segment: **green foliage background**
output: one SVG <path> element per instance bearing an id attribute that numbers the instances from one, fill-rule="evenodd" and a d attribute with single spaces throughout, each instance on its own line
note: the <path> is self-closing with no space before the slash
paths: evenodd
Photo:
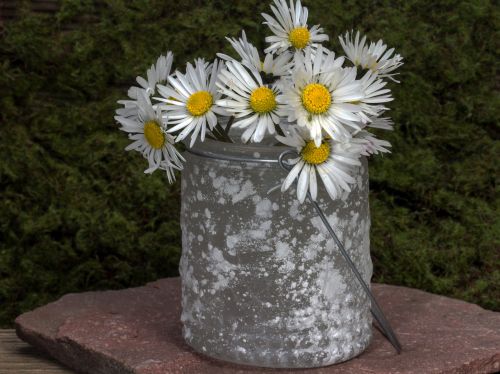
<path id="1" fill-rule="evenodd" d="M 163 174 L 143 175 L 146 163 L 139 154 L 122 151 L 128 142 L 125 133 L 119 132 L 113 118 L 117 100 L 126 96 L 126 90 L 160 54 L 170 49 L 175 53 L 177 67 L 198 56 L 213 58 L 216 51 L 229 51 L 224 35 L 236 36 L 243 27 L 253 42 L 262 46 L 267 30 L 258 14 L 268 10 L 268 1 L 184 0 L 109 0 L 105 1 L 65 0 L 56 15 L 31 14 L 25 6 L 17 21 L 6 23 L 0 42 L 1 127 L 0 134 L 0 326 L 11 326 L 15 316 L 69 292 L 140 285 L 156 278 L 176 275 L 180 249 L 179 206 L 179 184 L 169 187 Z M 393 154 L 371 160 L 372 246 L 376 281 L 418 288 L 471 301 L 491 309 L 500 310 L 499 204 L 496 183 L 499 172 L 498 122 L 500 105 L 498 93 L 499 10 L 491 0 L 438 1 L 428 0 L 383 1 L 351 0 L 343 1 L 311 0 L 303 2 L 310 8 L 310 24 L 321 23 L 331 37 L 330 47 L 341 53 L 336 35 L 352 28 L 364 30 L 372 40 L 381 38 L 405 57 L 400 85 L 392 85 L 396 99 L 391 112 L 398 129 L 384 136 L 393 143 Z"/>

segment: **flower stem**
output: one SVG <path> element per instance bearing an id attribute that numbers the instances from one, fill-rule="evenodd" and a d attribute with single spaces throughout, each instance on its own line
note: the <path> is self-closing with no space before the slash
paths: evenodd
<path id="1" fill-rule="evenodd" d="M 227 135 L 222 127 L 218 122 L 215 127 L 211 131 L 215 138 L 220 141 L 224 142 L 233 143 L 232 139 Z"/>
<path id="2" fill-rule="evenodd" d="M 234 115 L 233 117 L 232 115 L 229 119 L 225 129 L 225 134 L 229 136 L 229 132 L 232 125 L 235 119 Z"/>
<path id="3" fill-rule="evenodd" d="M 278 123 L 275 127 L 276 131 L 278 134 L 279 135 L 284 137 L 285 135 L 279 124 Z"/>

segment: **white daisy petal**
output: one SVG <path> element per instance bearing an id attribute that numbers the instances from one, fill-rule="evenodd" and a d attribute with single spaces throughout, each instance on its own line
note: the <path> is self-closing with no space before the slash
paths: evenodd
<path id="1" fill-rule="evenodd" d="M 317 189 L 316 172 L 316 168 L 312 167 L 310 167 L 309 170 L 309 190 L 311 194 L 311 198 L 315 201 L 317 197 Z"/>
<path id="2" fill-rule="evenodd" d="M 282 191 L 286 191 L 291 185 L 295 180 L 302 169 L 305 163 L 303 161 L 299 161 L 291 170 L 285 179 L 282 186 Z"/>
<path id="3" fill-rule="evenodd" d="M 310 167 L 309 165 L 305 165 L 300 174 L 299 179 L 297 185 L 297 197 L 300 202 L 304 202 L 306 196 L 308 191 L 309 179 L 309 171 Z"/>

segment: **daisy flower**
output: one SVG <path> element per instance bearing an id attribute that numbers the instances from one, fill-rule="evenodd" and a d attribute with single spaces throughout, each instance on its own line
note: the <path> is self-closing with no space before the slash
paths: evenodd
<path id="1" fill-rule="evenodd" d="M 189 134 L 191 137 L 190 147 L 192 147 L 199 134 L 201 141 L 204 141 L 207 129 L 211 130 L 217 125 L 217 118 L 216 114 L 228 115 L 223 109 L 218 107 L 215 103 L 220 98 L 221 94 L 217 92 L 216 83 L 220 71 L 223 67 L 223 63 L 216 59 L 214 63 L 207 67 L 203 59 L 197 59 L 194 66 L 188 62 L 185 75 L 176 70 L 174 75 L 168 77 L 168 86 L 162 85 L 158 85 L 158 91 L 162 97 L 155 98 L 167 104 L 161 106 L 166 111 L 169 118 L 169 123 L 175 126 L 168 129 L 168 133 L 180 132 L 176 137 L 176 142 L 185 139 Z"/>
<path id="2" fill-rule="evenodd" d="M 170 74 L 171 69 L 173 60 L 173 54 L 169 51 L 166 56 L 161 55 L 157 60 L 156 64 L 153 64 L 147 71 L 147 80 L 142 77 L 138 76 L 136 79 L 137 82 L 146 93 L 150 96 L 154 94 L 156 90 L 156 85 L 159 83 L 165 83 L 167 79 Z"/>
<path id="3" fill-rule="evenodd" d="M 390 149 L 386 149 L 392 147 L 389 141 L 377 139 L 375 135 L 365 130 L 363 130 L 353 134 L 352 144 L 353 143 L 361 146 L 361 155 L 368 156 L 373 154 L 386 153 L 391 153 Z"/>
<path id="4" fill-rule="evenodd" d="M 294 70 L 291 77 L 291 81 L 286 84 L 284 90 L 288 112 L 288 122 L 296 121 L 299 126 L 308 128 L 317 146 L 322 143 L 322 129 L 334 140 L 343 141 L 350 138 L 350 132 L 345 126 L 351 127 L 356 130 L 361 129 L 357 123 L 361 119 L 358 114 L 362 109 L 359 103 L 364 97 L 363 88 L 360 82 L 356 80 L 356 69 L 342 69 L 344 58 L 335 59 L 334 53 L 330 51 L 324 51 L 320 45 L 313 58 L 309 49 L 305 54 L 296 54 Z"/>
<path id="5" fill-rule="evenodd" d="M 275 57 L 272 53 L 266 53 L 264 60 L 261 59 L 257 48 L 248 42 L 245 31 L 242 31 L 242 37 L 238 39 L 232 38 L 226 38 L 241 58 L 241 64 L 250 69 L 254 69 L 261 73 L 275 77 L 280 77 L 289 74 L 292 67 L 291 60 L 293 56 L 290 52 L 287 51 Z M 235 60 L 226 54 L 218 53 L 217 56 L 227 61 Z"/>
<path id="6" fill-rule="evenodd" d="M 371 42 L 369 46 L 366 43 L 366 36 L 363 36 L 360 41 L 360 34 L 358 30 L 353 40 L 353 34 L 346 32 L 345 37 L 339 36 L 340 43 L 350 61 L 356 66 L 360 66 L 364 69 L 368 69 L 376 73 L 381 77 L 386 77 L 394 81 L 400 83 L 392 77 L 398 74 L 392 72 L 403 65 L 402 58 L 398 53 L 393 56 L 395 49 L 393 48 L 387 50 L 387 46 L 380 40 L 376 43 Z"/>
<path id="7" fill-rule="evenodd" d="M 225 69 L 221 71 L 217 85 L 220 89 L 219 92 L 228 97 L 215 103 L 223 108 L 228 112 L 234 115 L 236 122 L 234 122 L 233 127 L 246 129 L 242 135 L 242 142 L 245 143 L 250 139 L 254 142 L 260 142 L 266 133 L 275 134 L 275 126 L 280 123 L 280 117 L 284 115 L 283 104 L 281 104 L 282 96 L 276 87 L 270 87 L 264 84 L 262 79 L 257 70 L 253 69 L 246 70 L 244 66 L 236 61 L 228 61 Z"/>
<path id="8" fill-rule="evenodd" d="M 268 25 L 274 35 L 266 37 L 266 42 L 270 43 L 269 47 L 265 50 L 265 53 L 281 53 L 291 48 L 297 50 L 301 50 L 318 47 L 318 43 L 329 40 L 328 36 L 322 33 L 323 29 L 316 25 L 310 28 L 307 27 L 308 9 L 302 6 L 300 0 L 296 0 L 295 6 L 292 0 L 291 0 L 288 7 L 285 0 L 274 0 L 274 6 L 270 5 L 275 18 L 265 13 L 262 14 L 265 20 L 264 24 Z"/>
<path id="9" fill-rule="evenodd" d="M 123 105 L 123 107 L 116 110 L 116 115 L 128 118 L 136 118 L 138 114 L 138 105 L 137 98 L 144 92 L 150 96 L 154 94 L 158 83 L 164 83 L 169 75 L 172 66 L 173 58 L 172 52 L 168 51 L 166 56 L 161 55 L 153 65 L 146 71 L 147 79 L 139 76 L 135 78 L 140 87 L 132 86 L 128 91 L 128 96 L 130 100 L 121 100 L 117 102 Z"/>
<path id="10" fill-rule="evenodd" d="M 296 149 L 300 156 L 289 161 L 290 165 L 294 165 L 285 179 L 282 185 L 282 192 L 286 191 L 297 178 L 297 198 L 302 203 L 309 192 L 314 201 L 317 197 L 317 174 L 318 174 L 331 198 L 336 199 L 344 190 L 350 192 L 351 190 L 349 184 L 356 182 L 352 175 L 354 167 L 361 165 L 359 160 L 361 148 L 358 144 L 336 142 L 332 139 L 323 139 L 319 147 L 315 143 L 311 138 L 308 132 L 300 128 L 291 128 L 288 132 L 286 136 L 275 136 L 279 141 Z"/>
<path id="11" fill-rule="evenodd" d="M 129 118 L 118 116 L 114 117 L 122 126 L 120 129 L 130 134 L 128 138 L 134 141 L 125 148 L 127 151 L 134 150 L 141 152 L 148 161 L 149 166 L 144 173 L 151 173 L 158 169 L 165 170 L 170 183 L 175 180 L 174 170 L 181 170 L 184 159 L 176 149 L 174 145 L 174 138 L 166 132 L 166 120 L 162 117 L 162 113 L 158 107 L 154 108 L 151 103 L 149 96 L 144 94 L 138 96 L 138 117 L 134 120 Z"/>

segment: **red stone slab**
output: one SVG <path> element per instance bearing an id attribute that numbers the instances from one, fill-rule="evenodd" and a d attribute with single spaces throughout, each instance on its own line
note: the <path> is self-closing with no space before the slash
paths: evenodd
<path id="1" fill-rule="evenodd" d="M 485 310 L 475 305 L 409 288 L 377 284 L 372 285 L 374 292 L 400 338 L 404 350 L 401 355 L 397 355 L 391 345 L 376 330 L 372 345 L 360 356 L 350 361 L 325 368 L 306 370 L 276 370 L 234 365 L 211 359 L 196 353 L 184 343 L 181 335 L 180 312 L 180 283 L 178 278 L 158 280 L 143 287 L 114 291 L 90 292 L 66 295 L 57 301 L 22 315 L 16 319 L 16 328 L 18 336 L 29 343 L 46 351 L 58 360 L 81 373 L 102 374 L 134 373 L 147 374 L 184 373 L 251 373 L 276 372 L 345 374 L 372 373 L 493 373 L 500 370 L 500 314 Z"/>

